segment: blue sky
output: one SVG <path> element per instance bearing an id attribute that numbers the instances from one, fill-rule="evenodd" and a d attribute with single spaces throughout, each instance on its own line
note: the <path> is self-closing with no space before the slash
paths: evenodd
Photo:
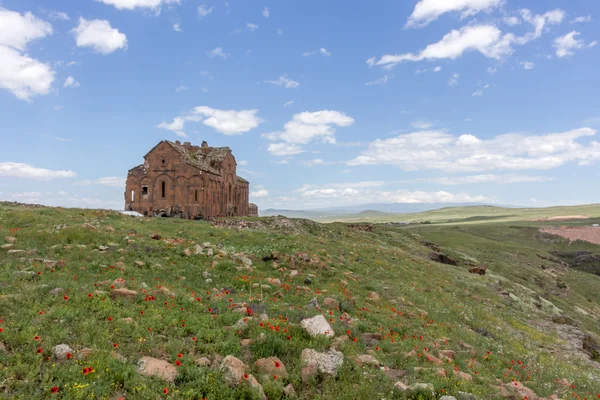
<path id="1" fill-rule="evenodd" d="M 600 3 L 591 1 L 477 0 L 333 1 L 84 0 L 78 1 L 0 0 L 0 199 L 69 206 L 122 208 L 125 175 L 155 144 L 164 139 L 231 147 L 238 162 L 238 174 L 251 181 L 251 199 L 261 207 L 298 209 L 378 202 L 419 203 L 490 203 L 538 206 L 597 202 L 600 153 L 597 131 L 600 127 L 599 69 L 600 59 Z"/>

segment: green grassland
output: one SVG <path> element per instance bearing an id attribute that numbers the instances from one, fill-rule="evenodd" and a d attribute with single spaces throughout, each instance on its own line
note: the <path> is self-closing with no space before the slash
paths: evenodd
<path id="1" fill-rule="evenodd" d="M 398 222 L 419 223 L 427 221 L 435 223 L 470 223 L 520 221 L 545 218 L 558 216 L 579 215 L 594 217 L 600 217 L 600 203 L 591 205 L 571 206 L 561 206 L 542 208 L 512 208 L 492 206 L 482 206 L 448 207 L 435 210 L 411 214 L 371 213 L 363 214 L 362 213 L 315 219 L 321 222 L 387 222 Z"/>
<path id="2" fill-rule="evenodd" d="M 135 218 L 111 211 L 26 207 L 0 203 L 0 245 L 13 244 L 0 249 L 0 399 L 246 399 L 259 398 L 256 391 L 244 383 L 234 387 L 227 385 L 220 368 L 197 365 L 196 359 L 232 355 L 244 361 L 263 388 L 268 399 L 285 399 L 284 387 L 292 383 L 298 399 L 437 399 L 446 394 L 462 398 L 469 392 L 480 399 L 523 398 L 516 390 L 524 385 L 541 397 L 593 399 L 600 397 L 600 355 L 592 350 L 600 341 L 600 275 L 571 268 L 560 254 L 575 251 L 600 252 L 600 246 L 540 235 L 537 228 L 545 222 L 485 221 L 467 224 L 397 225 L 375 224 L 372 232 L 350 228 L 346 223 L 319 224 L 311 221 L 274 218 L 251 218 L 232 221 L 245 229 L 218 228 L 205 221 Z M 326 351 L 335 342 L 345 358 L 337 376 L 320 375 L 303 381 L 300 354 L 304 348 Z M 139 374 L 136 364 L 144 355 L 180 364 L 173 382 Z M 335 332 L 335 338 L 311 337 L 299 326 L 302 319 L 324 314 Z M 287 368 L 288 378 L 261 375 L 254 364 L 257 359 L 276 355 Z M 438 220 L 488 216 L 482 210 L 440 210 Z M 435 392 L 394 390 L 397 380 L 406 384 L 431 383 Z M 138 294 L 133 298 L 110 296 L 120 278 Z M 73 359 L 56 360 L 52 348 L 63 343 L 73 348 Z M 341 308 L 331 310 L 308 306 L 315 297 L 322 306 L 324 298 L 338 299 Z M 379 369 L 358 364 L 355 358 L 368 353 L 382 363 Z M 242 305 L 254 314 L 245 327 L 232 328 L 244 315 L 236 311 Z M 572 336 L 586 335 L 587 353 L 580 344 L 562 335 L 568 329 Z M 592 206 L 556 213 L 599 215 Z M 445 255 L 458 265 L 449 265 L 432 261 L 432 253 Z M 486 265 L 486 275 L 469 274 L 469 268 Z M 194 247 L 202 244 L 214 254 L 195 254 Z M 354 320 L 350 325 L 343 321 L 344 312 Z M 280 260 L 264 259 L 276 251 Z M 266 314 L 268 319 L 259 324 L 258 314 Z M 435 212 L 428 212 L 427 220 L 434 220 Z M 445 359 L 440 350 L 452 350 Z M 349 340 L 336 343 L 345 334 Z M 507 216 L 508 209 L 496 211 Z"/>

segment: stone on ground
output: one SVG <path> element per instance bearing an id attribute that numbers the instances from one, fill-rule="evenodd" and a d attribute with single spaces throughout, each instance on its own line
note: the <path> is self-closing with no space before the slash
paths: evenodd
<path id="1" fill-rule="evenodd" d="M 360 355 L 355 358 L 356 361 L 359 366 L 365 366 L 378 367 L 380 366 L 380 362 L 373 356 L 369 354 L 362 354 L 364 355 Z"/>
<path id="2" fill-rule="evenodd" d="M 123 298 L 133 299 L 137 296 L 137 292 L 136 291 L 124 288 L 119 288 L 111 291 L 110 295 L 113 299 L 118 297 Z"/>
<path id="3" fill-rule="evenodd" d="M 167 361 L 154 358 L 150 357 L 142 357 L 137 364 L 137 370 L 141 375 L 149 377 L 156 377 L 163 380 L 170 382 L 174 381 L 177 375 L 177 370 L 175 366 Z"/>
<path id="4" fill-rule="evenodd" d="M 322 303 L 324 308 L 332 310 L 339 310 L 340 304 L 338 300 L 331 298 L 325 298 Z"/>
<path id="5" fill-rule="evenodd" d="M 58 360 L 66 360 L 67 358 L 67 354 L 73 354 L 73 349 L 71 349 L 68 345 L 64 344 L 60 344 L 53 347 L 52 352 L 54 357 Z"/>
<path id="6" fill-rule="evenodd" d="M 231 386 L 238 386 L 244 377 L 246 366 L 243 361 L 231 355 L 227 355 L 223 360 L 221 364 L 220 369 L 223 373 L 224 378 L 227 383 Z"/>
<path id="7" fill-rule="evenodd" d="M 305 319 L 301 321 L 301 327 L 312 337 L 316 337 L 320 335 L 324 335 L 329 337 L 333 337 L 334 333 L 333 329 L 329 324 L 323 315 L 318 315 L 311 318 Z"/>
<path id="8" fill-rule="evenodd" d="M 254 365 L 255 368 L 259 373 L 264 374 L 271 376 L 271 377 L 275 375 L 282 378 L 287 379 L 288 375 L 287 371 L 284 365 L 279 358 L 275 357 L 270 357 L 268 358 L 262 358 L 256 361 Z"/>
<path id="9" fill-rule="evenodd" d="M 301 363 L 303 367 L 302 373 L 304 381 L 305 374 L 309 378 L 319 372 L 326 375 L 336 376 L 338 371 L 342 366 L 344 357 L 342 353 L 334 349 L 321 353 L 309 348 L 302 350 L 301 357 Z"/>

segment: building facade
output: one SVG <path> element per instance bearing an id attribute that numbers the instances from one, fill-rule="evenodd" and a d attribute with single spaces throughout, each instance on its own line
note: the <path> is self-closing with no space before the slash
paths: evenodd
<path id="1" fill-rule="evenodd" d="M 146 216 L 156 216 L 209 219 L 221 216 L 246 216 L 250 215 L 249 198 L 249 182 L 236 175 L 237 163 L 229 147 L 209 147 L 205 141 L 201 146 L 194 146 L 189 142 L 173 142 L 165 140 L 160 142 L 144 156 L 144 163 L 129 170 L 126 182 L 125 201 L 125 210 L 135 211 Z"/>

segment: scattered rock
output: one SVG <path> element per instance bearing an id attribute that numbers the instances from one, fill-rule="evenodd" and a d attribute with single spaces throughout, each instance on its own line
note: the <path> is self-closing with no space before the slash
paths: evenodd
<path id="1" fill-rule="evenodd" d="M 13 244 L 16 242 L 16 238 L 15 237 L 7 236 L 3 239 L 7 242 Z"/>
<path id="2" fill-rule="evenodd" d="M 127 287 L 127 283 L 124 278 L 117 278 L 110 284 L 116 288 L 123 288 Z"/>
<path id="3" fill-rule="evenodd" d="M 409 390 L 409 386 L 400 381 L 399 381 L 394 384 L 394 389 L 398 391 L 407 391 Z"/>
<path id="4" fill-rule="evenodd" d="M 156 240 L 160 240 L 161 238 L 161 236 L 155 233 L 151 235 L 151 239 Z"/>
<path id="5" fill-rule="evenodd" d="M 24 250 L 19 250 L 11 249 L 6 252 L 9 254 L 14 254 L 23 253 L 26 251 Z"/>
<path id="6" fill-rule="evenodd" d="M 435 389 L 432 383 L 415 383 L 409 386 L 409 390 L 413 392 L 426 392 L 430 394 L 432 395 L 430 396 L 435 396 Z"/>
<path id="7" fill-rule="evenodd" d="M 60 295 L 64 293 L 65 291 L 65 289 L 61 288 L 54 288 L 56 289 L 52 289 L 49 293 L 54 296 Z"/>
<path id="8" fill-rule="evenodd" d="M 219 369 L 223 372 L 225 381 L 231 386 L 238 386 L 244 377 L 246 370 L 246 366 L 244 362 L 233 356 L 229 355 L 224 358 Z"/>
<path id="9" fill-rule="evenodd" d="M 338 371 L 342 366 L 344 357 L 342 353 L 334 349 L 321 353 L 309 348 L 303 350 L 301 354 L 302 374 L 303 381 L 306 381 L 305 376 L 309 379 L 316 375 L 317 372 L 327 375 L 336 376 Z"/>
<path id="10" fill-rule="evenodd" d="M 33 271 L 13 271 L 13 276 L 18 279 L 28 280 L 32 280 L 37 278 L 39 276 Z"/>
<path id="11" fill-rule="evenodd" d="M 7 351 L 6 347 L 4 343 L 0 342 L 0 352 L 5 353 L 7 353 Z"/>
<path id="12" fill-rule="evenodd" d="M 384 370 L 384 374 L 388 377 L 393 380 L 397 380 L 406 376 L 408 371 L 404 370 L 396 369 L 391 369 L 385 368 Z"/>
<path id="13" fill-rule="evenodd" d="M 339 350 L 344 343 L 349 341 L 349 337 L 347 335 L 344 335 L 337 337 L 332 341 L 331 348 L 337 350 Z"/>
<path id="14" fill-rule="evenodd" d="M 308 277 L 304 279 L 304 283 L 307 285 L 311 285 L 312 283 L 312 279 L 309 277 Z"/>
<path id="15" fill-rule="evenodd" d="M 264 392 L 262 385 L 256 380 L 254 376 L 250 374 L 245 381 L 246 381 L 249 386 L 258 392 L 259 395 L 262 400 L 267 400 L 267 398 Z"/>
<path id="16" fill-rule="evenodd" d="M 189 248 L 185 248 L 187 249 L 184 249 L 184 252 L 185 256 L 190 257 L 192 256 L 192 252 Z"/>
<path id="17" fill-rule="evenodd" d="M 286 397 L 289 398 L 293 399 L 297 397 L 297 395 L 292 384 L 290 383 L 285 387 L 283 391 Z"/>
<path id="18" fill-rule="evenodd" d="M 486 273 L 487 268 L 485 266 L 482 266 L 478 267 L 470 268 L 469 271 L 471 273 L 481 275 L 485 275 Z"/>
<path id="19" fill-rule="evenodd" d="M 460 379 L 466 381 L 472 381 L 473 379 L 471 375 L 465 372 L 459 371 L 457 371 L 453 369 L 453 374 L 455 375 Z"/>
<path id="20" fill-rule="evenodd" d="M 288 373 L 284 365 L 279 358 L 275 357 L 271 357 L 267 358 L 262 358 L 256 361 L 254 364 L 255 369 L 261 374 L 265 374 L 271 377 L 275 375 L 282 378 L 287 379 L 288 377 Z"/>
<path id="21" fill-rule="evenodd" d="M 268 278 L 267 280 L 270 284 L 275 285 L 281 285 L 281 280 L 276 278 Z"/>
<path id="22" fill-rule="evenodd" d="M 98 248 L 99 251 L 103 252 L 110 249 L 108 246 L 105 246 L 99 245 Z"/>
<path id="23" fill-rule="evenodd" d="M 518 381 L 509 382 L 504 385 L 509 391 L 511 390 L 515 392 L 519 397 L 524 398 L 526 397 L 531 400 L 538 400 L 539 398 L 536 393 Z"/>
<path id="24" fill-rule="evenodd" d="M 71 349 L 68 345 L 64 344 L 60 344 L 53 347 L 52 352 L 53 356 L 58 360 L 62 361 L 67 359 L 67 354 L 73 354 L 73 349 Z"/>
<path id="25" fill-rule="evenodd" d="M 252 339 L 242 339 L 240 342 L 241 347 L 247 347 L 252 344 Z"/>
<path id="26" fill-rule="evenodd" d="M 196 365 L 203 367 L 209 367 L 211 364 L 211 360 L 206 357 L 202 357 L 200 358 L 199 358 L 194 361 Z"/>
<path id="27" fill-rule="evenodd" d="M 137 364 L 137 370 L 141 375 L 149 377 L 156 377 L 165 380 L 169 382 L 173 382 L 177 375 L 177 370 L 175 366 L 167 361 L 154 358 L 150 357 L 142 357 Z"/>
<path id="28" fill-rule="evenodd" d="M 462 392 L 463 391 L 458 391 L 456 394 L 456 396 L 457 400 L 478 400 L 478 397 L 470 393 Z"/>
<path id="29" fill-rule="evenodd" d="M 0 247 L 1 249 L 6 250 L 12 249 L 15 246 L 12 244 L 5 244 L 1 246 Z"/>
<path id="30" fill-rule="evenodd" d="M 90 356 L 94 353 L 94 350 L 91 348 L 86 347 L 79 350 L 78 350 L 77 354 L 77 358 L 81 360 L 86 358 Z"/>
<path id="31" fill-rule="evenodd" d="M 122 298 L 134 299 L 137 295 L 136 291 L 124 288 L 119 288 L 111 291 L 110 296 L 114 299 L 119 297 Z"/>
<path id="32" fill-rule="evenodd" d="M 355 359 L 358 365 L 361 366 L 379 367 L 380 366 L 380 362 L 373 356 L 368 354 L 364 354 L 356 357 Z"/>
<path id="33" fill-rule="evenodd" d="M 127 361 L 126 357 L 125 357 L 121 354 L 117 352 L 112 352 L 111 355 L 111 357 L 120 362 L 125 364 Z"/>
<path id="34" fill-rule="evenodd" d="M 371 292 L 368 297 L 369 300 L 375 302 L 377 302 L 381 300 L 380 296 L 375 292 Z"/>
<path id="35" fill-rule="evenodd" d="M 251 320 L 254 319 L 251 317 L 246 317 L 239 319 L 232 327 L 232 328 L 237 330 L 246 328 Z"/>
<path id="36" fill-rule="evenodd" d="M 371 347 L 376 345 L 383 339 L 383 335 L 380 333 L 365 333 L 361 334 L 361 339 L 365 344 L 367 346 Z"/>
<path id="37" fill-rule="evenodd" d="M 322 303 L 324 308 L 332 310 L 339 310 L 340 304 L 338 300 L 331 298 L 325 298 Z"/>
<path id="38" fill-rule="evenodd" d="M 329 337 L 333 337 L 334 333 L 333 329 L 329 324 L 326 319 L 323 315 L 317 315 L 317 316 L 310 318 L 305 319 L 301 321 L 300 325 L 311 337 L 315 337 L 320 335 L 324 335 Z"/>
<path id="39" fill-rule="evenodd" d="M 448 265 L 452 265 L 454 266 L 458 265 L 458 261 L 455 259 L 445 254 L 441 253 L 435 253 L 435 252 L 429 254 L 429 259 L 436 262 Z"/>
<path id="40" fill-rule="evenodd" d="M 313 298 L 306 306 L 308 308 L 317 308 L 318 310 L 319 306 L 318 300 L 317 298 Z"/>
<path id="41" fill-rule="evenodd" d="M 447 395 L 440 397 L 439 400 L 458 400 L 453 396 L 448 396 Z"/>
<path id="42" fill-rule="evenodd" d="M 299 274 L 298 270 L 291 270 L 290 272 L 290 276 L 293 277 L 298 276 Z"/>

